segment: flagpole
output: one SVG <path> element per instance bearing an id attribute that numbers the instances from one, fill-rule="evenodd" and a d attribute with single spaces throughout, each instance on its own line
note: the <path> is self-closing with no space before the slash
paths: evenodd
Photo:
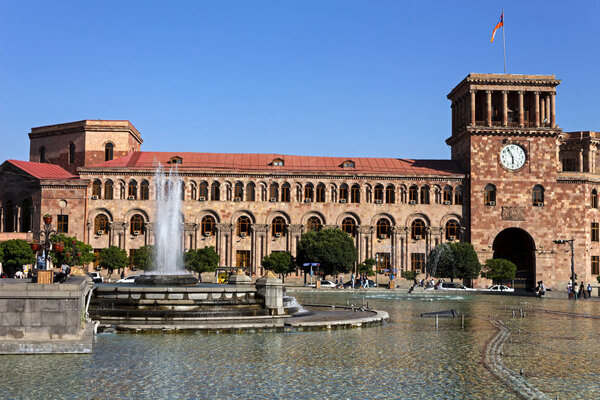
<path id="1" fill-rule="evenodd" d="M 505 27 L 503 12 L 503 8 L 502 10 L 502 25 L 503 43 L 503 49 L 504 67 L 504 74 L 506 74 L 506 57 L 505 40 L 505 33 L 504 35 Z"/>

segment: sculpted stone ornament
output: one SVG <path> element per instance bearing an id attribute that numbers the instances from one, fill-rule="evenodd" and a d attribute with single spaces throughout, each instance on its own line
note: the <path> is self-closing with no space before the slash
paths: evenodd
<path id="1" fill-rule="evenodd" d="M 251 282 L 251 278 L 245 274 L 244 269 L 242 268 L 237 268 L 233 274 L 229 277 L 228 284 L 233 284 L 237 285 L 242 284 L 250 284 Z"/>
<path id="2" fill-rule="evenodd" d="M 526 207 L 516 206 L 503 206 L 501 214 L 502 220 L 509 221 L 525 221 L 524 212 Z"/>

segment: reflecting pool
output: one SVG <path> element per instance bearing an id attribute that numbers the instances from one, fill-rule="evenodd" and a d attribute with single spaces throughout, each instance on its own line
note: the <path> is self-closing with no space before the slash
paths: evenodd
<path id="1" fill-rule="evenodd" d="M 390 312 L 390 323 L 365 329 L 313 332 L 225 334 L 100 334 L 95 338 L 94 353 L 90 355 L 0 356 L 0 399 L 186 399 L 209 398 L 263 399 L 267 398 L 302 399 L 491 399 L 521 399 L 511 386 L 498 379 L 483 363 L 491 340 L 499 331 L 490 321 L 501 321 L 510 332 L 499 357 L 506 368 L 518 373 L 522 370 L 525 381 L 545 394 L 549 399 L 600 398 L 600 382 L 597 378 L 597 358 L 600 354 L 600 320 L 584 316 L 600 316 L 600 301 L 575 301 L 482 295 L 404 295 L 387 292 L 354 293 L 333 290 L 317 292 L 289 292 L 304 304 L 363 304 Z M 463 328 L 460 318 L 440 319 L 437 328 L 433 318 L 420 318 L 420 313 L 452 309 L 468 315 Z"/>

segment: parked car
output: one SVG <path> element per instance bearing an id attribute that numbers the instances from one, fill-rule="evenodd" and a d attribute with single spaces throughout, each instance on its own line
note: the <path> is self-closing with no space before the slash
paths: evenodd
<path id="1" fill-rule="evenodd" d="M 329 280 L 322 280 L 319 282 L 321 282 L 320 284 L 322 288 L 335 288 L 336 286 L 337 285 L 333 282 Z M 306 284 L 303 286 L 308 287 L 316 287 L 316 283 L 311 283 L 313 284 Z"/>
<path id="2" fill-rule="evenodd" d="M 135 279 L 139 277 L 139 275 L 132 275 L 134 276 L 129 276 L 122 279 L 117 280 L 116 283 L 135 283 Z"/>
<path id="3" fill-rule="evenodd" d="M 373 280 L 369 279 L 368 282 L 368 287 L 377 287 L 377 285 Z M 357 289 L 361 287 L 361 283 L 359 279 L 355 280 L 355 289 Z M 346 288 L 350 288 L 352 287 L 352 283 L 353 282 L 349 281 L 345 283 L 344 283 L 343 287 Z"/>
<path id="4" fill-rule="evenodd" d="M 514 288 L 511 288 L 504 285 L 494 285 L 485 290 L 488 290 L 486 291 L 499 292 L 514 292 Z"/>
<path id="5" fill-rule="evenodd" d="M 103 278 L 101 274 L 97 272 L 90 272 L 89 274 L 92 279 L 93 283 L 99 283 L 103 282 Z"/>
<path id="6" fill-rule="evenodd" d="M 438 290 L 460 291 L 474 291 L 475 289 L 465 287 L 464 285 L 458 282 L 443 282 L 438 286 Z"/>

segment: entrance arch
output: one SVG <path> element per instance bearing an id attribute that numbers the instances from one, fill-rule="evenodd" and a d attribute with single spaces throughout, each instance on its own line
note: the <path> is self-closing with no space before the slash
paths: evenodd
<path id="1" fill-rule="evenodd" d="M 514 285 L 514 289 L 529 290 L 535 287 L 535 242 L 528 232 L 519 228 L 507 228 L 499 233 L 494 240 L 493 245 L 493 259 L 506 259 L 512 261 L 517 267 Z"/>

